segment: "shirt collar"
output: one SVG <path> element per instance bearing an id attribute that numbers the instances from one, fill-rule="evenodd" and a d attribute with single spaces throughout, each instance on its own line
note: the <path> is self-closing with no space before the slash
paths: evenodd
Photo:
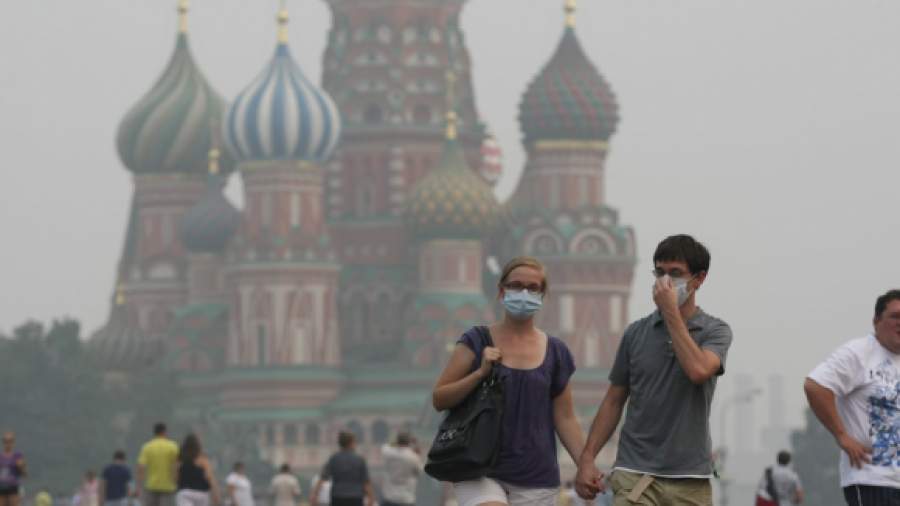
<path id="1" fill-rule="evenodd" d="M 700 307 L 698 307 L 694 315 L 689 318 L 686 323 L 689 331 L 694 330 L 702 330 L 706 321 L 706 315 Z M 664 320 L 661 314 L 660 310 L 656 309 L 652 315 L 652 323 L 654 327 L 664 323 Z"/>

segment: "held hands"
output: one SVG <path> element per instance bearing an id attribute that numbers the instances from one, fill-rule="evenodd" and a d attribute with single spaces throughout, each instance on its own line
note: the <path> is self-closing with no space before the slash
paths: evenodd
<path id="1" fill-rule="evenodd" d="M 598 493 L 606 491 L 603 482 L 603 475 L 593 462 L 579 464 L 575 482 L 575 490 L 579 497 L 586 500 L 593 500 Z"/>
<path id="2" fill-rule="evenodd" d="M 871 447 L 866 446 L 847 434 L 843 434 L 837 438 L 837 442 L 841 449 L 846 452 L 849 458 L 851 466 L 862 469 L 863 465 L 871 462 L 871 455 L 872 451 Z"/>
<path id="3" fill-rule="evenodd" d="M 500 361 L 502 357 L 500 349 L 495 347 L 485 347 L 482 353 L 482 360 L 481 365 L 478 371 L 480 376 L 483 378 L 487 377 L 491 370 L 494 363 Z"/>
<path id="4" fill-rule="evenodd" d="M 678 295 L 670 276 L 665 275 L 657 279 L 653 287 L 653 299 L 655 303 L 660 310 L 678 310 Z"/>

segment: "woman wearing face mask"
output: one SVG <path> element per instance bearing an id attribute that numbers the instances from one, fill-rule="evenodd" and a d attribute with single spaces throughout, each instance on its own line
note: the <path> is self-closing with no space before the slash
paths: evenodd
<path id="1" fill-rule="evenodd" d="M 478 480 L 455 483 L 454 489 L 460 506 L 555 505 L 559 490 L 560 480 L 556 449 L 557 434 L 573 460 L 582 452 L 584 436 L 575 416 L 569 379 L 576 369 L 572 355 L 563 341 L 547 334 L 534 325 L 534 316 L 542 306 L 548 287 L 544 267 L 538 260 L 528 257 L 513 258 L 504 268 L 498 286 L 498 298 L 505 308 L 503 320 L 486 327 L 474 327 L 463 334 L 433 391 L 433 405 L 439 411 L 457 406 L 496 367 L 505 384 L 505 402 L 500 451 L 496 464 L 487 476 Z M 488 334 L 495 346 L 488 346 Z"/>

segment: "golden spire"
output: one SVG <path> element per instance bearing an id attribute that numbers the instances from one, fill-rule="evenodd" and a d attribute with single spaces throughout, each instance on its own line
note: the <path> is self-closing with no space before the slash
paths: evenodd
<path id="1" fill-rule="evenodd" d="M 221 154 L 219 147 L 219 138 L 217 134 L 218 133 L 217 122 L 213 121 L 211 127 L 211 136 L 210 149 L 208 153 L 208 170 L 209 174 L 215 175 L 219 173 L 220 169 L 219 162 Z"/>
<path id="2" fill-rule="evenodd" d="M 456 75 L 452 70 L 447 72 L 446 77 L 446 83 L 447 87 L 446 98 L 447 102 L 446 107 L 446 133 L 445 135 L 447 140 L 455 140 L 457 137 L 457 122 L 458 120 L 455 108 L 455 91 Z"/>
<path id="3" fill-rule="evenodd" d="M 120 306 L 124 305 L 125 301 L 123 283 L 119 282 L 116 286 L 115 297 L 115 305 Z"/>
<path id="4" fill-rule="evenodd" d="M 288 39 L 287 25 L 289 20 L 289 15 L 286 6 L 286 0 L 280 0 L 280 7 L 277 15 L 278 31 L 278 42 L 283 44 L 287 43 Z"/>
<path id="5" fill-rule="evenodd" d="M 564 9 L 565 11 L 565 23 L 567 27 L 574 28 L 575 26 L 575 14 L 577 5 L 576 4 L 577 0 L 566 0 Z"/>
<path id="6" fill-rule="evenodd" d="M 183 34 L 187 32 L 187 14 L 189 10 L 189 0 L 179 0 L 177 9 L 179 18 L 179 32 Z"/>

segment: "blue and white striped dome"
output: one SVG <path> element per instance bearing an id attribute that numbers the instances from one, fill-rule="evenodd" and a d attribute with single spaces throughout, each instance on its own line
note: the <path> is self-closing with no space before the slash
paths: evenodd
<path id="1" fill-rule="evenodd" d="M 330 96 L 307 79 L 300 68 L 292 58 L 287 44 L 283 42 L 278 44 L 274 58 L 255 81 L 239 94 L 230 108 L 224 126 L 224 137 L 232 153 L 240 160 L 305 160 L 319 162 L 327 160 L 334 151 L 340 136 L 340 119 L 338 110 Z"/>

